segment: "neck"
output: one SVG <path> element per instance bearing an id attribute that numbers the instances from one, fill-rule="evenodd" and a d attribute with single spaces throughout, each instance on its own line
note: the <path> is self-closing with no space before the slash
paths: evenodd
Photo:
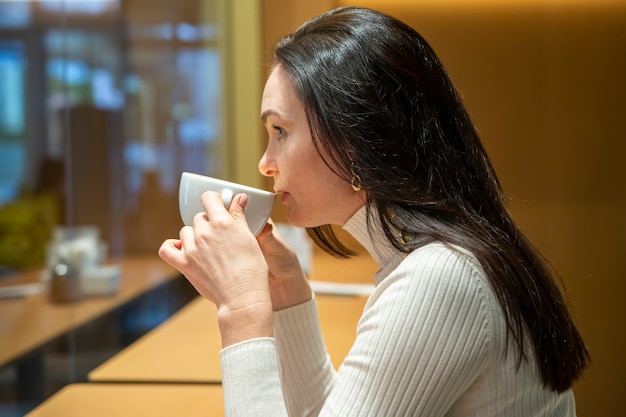
<path id="1" fill-rule="evenodd" d="M 347 221 L 343 228 L 355 238 L 367 251 L 381 269 L 376 275 L 376 283 L 383 279 L 392 269 L 394 269 L 403 258 L 404 254 L 396 249 L 388 240 L 383 231 L 380 222 L 374 212 L 370 217 L 370 221 L 368 223 L 367 209 L 364 205 Z"/>

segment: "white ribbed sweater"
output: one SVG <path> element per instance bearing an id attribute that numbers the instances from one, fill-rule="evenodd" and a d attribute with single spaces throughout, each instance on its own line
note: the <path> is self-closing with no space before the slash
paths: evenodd
<path id="1" fill-rule="evenodd" d="M 515 351 L 505 355 L 506 327 L 501 309 L 481 268 L 470 254 L 435 243 L 424 246 L 405 257 L 388 244 L 380 233 L 373 231 L 371 236 L 366 227 L 365 210 L 362 209 L 344 226 L 369 252 L 382 269 L 375 276 L 376 286 L 359 321 L 354 345 L 336 373 L 326 352 L 318 320 L 315 300 L 274 314 L 274 337 L 249 340 L 226 348 L 221 353 L 221 360 L 226 416 L 342 416 L 426 416 L 507 416 L 514 417 L 557 416 L 576 416 L 572 390 L 560 394 L 544 389 L 533 361 L 525 361 L 517 371 Z"/>

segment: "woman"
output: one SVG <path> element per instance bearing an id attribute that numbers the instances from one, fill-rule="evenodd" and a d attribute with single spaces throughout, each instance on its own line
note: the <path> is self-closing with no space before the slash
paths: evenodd
<path id="1" fill-rule="evenodd" d="M 224 348 L 221 357 L 226 410 L 228 416 L 366 416 L 575 416 L 572 384 L 581 374 L 590 357 L 568 313 L 557 284 L 545 264 L 508 215 L 499 183 L 470 119 L 436 55 L 413 29 L 387 15 L 360 8 L 339 8 L 313 19 L 277 44 L 273 69 L 264 89 L 261 112 L 270 139 L 258 169 L 274 179 L 274 188 L 288 209 L 289 223 L 307 228 L 316 243 L 329 253 L 348 258 L 352 253 L 336 238 L 330 225 L 341 225 L 367 249 L 382 269 L 375 276 L 375 288 L 358 323 L 356 342 L 337 373 L 331 366 L 320 333 L 314 296 L 295 256 L 269 223 L 256 240 L 247 228 L 243 212 L 248 197 L 240 194 L 226 210 L 217 194 L 205 193 L 202 198 L 205 213 L 196 216 L 193 227 L 183 227 L 179 239 L 165 241 L 159 252 L 162 258 L 181 271 L 202 295 L 216 303 Z"/>

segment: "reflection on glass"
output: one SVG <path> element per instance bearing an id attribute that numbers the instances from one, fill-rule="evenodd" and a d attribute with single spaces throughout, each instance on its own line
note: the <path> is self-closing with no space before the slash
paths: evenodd
<path id="1" fill-rule="evenodd" d="M 51 186 L 57 193 L 61 224 L 95 223 L 112 242 L 112 253 L 151 251 L 165 237 L 176 233 L 179 225 L 174 202 L 180 172 L 184 170 L 219 176 L 221 171 L 221 65 L 217 42 L 219 31 L 215 21 L 201 21 L 188 4 L 180 10 L 169 8 L 147 14 L 138 13 L 139 2 L 130 2 L 124 15 L 118 1 L 48 1 L 44 2 L 24 2 L 10 6 L 0 3 L 4 15 L 22 16 L 20 31 L 10 30 L 4 35 L 17 38 L 1 43 L 0 78 L 0 206 Z M 101 201 L 110 212 L 106 223 L 88 213 L 93 211 L 84 189 L 71 178 L 91 175 L 92 185 L 107 196 Z M 156 230 L 136 220 L 147 210 L 153 212 L 158 207 L 154 216 L 161 219 Z M 98 158 L 96 165 L 80 163 L 83 158 Z M 34 90 L 26 92 L 26 79 Z"/>
<path id="2" fill-rule="evenodd" d="M 24 78 L 26 61 L 24 51 L 24 45 L 18 41 L 0 41 L 0 206 L 16 197 L 23 178 L 24 148 L 23 140 L 25 131 L 25 92 Z"/>
<path id="3" fill-rule="evenodd" d="M 116 0 L 28 1 L 0 2 L 0 289 L 25 277 L 39 285 L 50 272 L 46 262 L 46 246 L 52 243 L 55 230 L 88 227 L 95 229 L 110 258 L 101 264 L 119 257 L 154 256 L 163 239 L 177 235 L 181 225 L 176 198 L 180 172 L 191 171 L 213 176 L 222 176 L 222 55 L 217 46 L 220 33 L 212 1 L 178 0 L 128 0 L 123 3 Z M 52 339 L 8 363 L 0 363 L 0 416 L 20 416 L 67 383 L 86 380 L 87 373 L 118 349 L 165 319 L 187 294 L 186 290 L 166 288 L 155 298 L 145 296 L 124 307 L 124 314 L 112 313 L 98 319 L 98 323 Z M 11 302 L 21 303 L 43 295 L 32 291 Z M 24 324 L 44 320 L 37 316 L 14 318 Z M 74 310 L 90 299 L 85 296 L 72 305 Z M 5 345 L 0 333 L 0 354 Z M 9 303 L 0 297 L 0 307 Z"/>
<path id="4" fill-rule="evenodd" d="M 18 28 L 27 26 L 30 22 L 30 7 L 28 2 L 23 1 L 21 2 L 0 2 L 0 28 Z"/>
<path id="5" fill-rule="evenodd" d="M 76 14 L 80 14 L 97 15 L 106 12 L 111 9 L 117 8 L 119 4 L 119 0 L 73 0 L 69 1 L 65 0 L 46 0 L 41 2 L 41 8 L 55 13 Z"/>

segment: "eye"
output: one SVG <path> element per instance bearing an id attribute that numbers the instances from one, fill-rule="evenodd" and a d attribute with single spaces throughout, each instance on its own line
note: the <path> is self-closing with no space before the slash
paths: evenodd
<path id="1" fill-rule="evenodd" d="M 276 125 L 272 125 L 272 129 L 276 132 L 279 138 L 285 135 L 286 133 L 285 129 L 281 127 Z"/>

